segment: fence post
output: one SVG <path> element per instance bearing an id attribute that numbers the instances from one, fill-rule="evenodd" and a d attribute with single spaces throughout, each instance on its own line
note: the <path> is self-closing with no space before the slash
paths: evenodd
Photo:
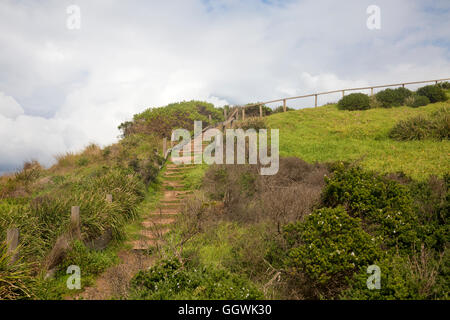
<path id="1" fill-rule="evenodd" d="M 345 90 L 342 90 L 342 97 L 346 96 L 345 95 Z"/>
<path id="2" fill-rule="evenodd" d="M 80 219 L 80 207 L 78 206 L 72 206 L 71 211 L 70 228 L 72 236 L 73 236 L 77 239 L 81 240 L 81 229 L 80 224 L 81 226 Z"/>
<path id="3" fill-rule="evenodd" d="M 435 82 L 436 86 L 438 83 L 437 79 Z"/>
<path id="4" fill-rule="evenodd" d="M 264 117 L 263 116 L 263 112 L 262 105 L 259 106 L 260 118 Z"/>
<path id="5" fill-rule="evenodd" d="M 209 121 L 211 124 L 212 121 L 212 117 L 210 113 L 209 115 Z"/>
<path id="6" fill-rule="evenodd" d="M 167 149 L 167 139 L 165 136 L 163 139 L 163 157 L 167 156 L 166 155 Z"/>
<path id="7" fill-rule="evenodd" d="M 243 107 L 242 110 L 242 120 L 245 120 L 245 107 Z"/>
<path id="8" fill-rule="evenodd" d="M 287 111 L 286 104 L 286 99 L 284 99 L 283 102 L 283 111 L 286 112 Z"/>
<path id="9" fill-rule="evenodd" d="M 315 107 L 317 107 L 317 99 L 318 95 L 316 93 L 315 95 Z"/>
<path id="10" fill-rule="evenodd" d="M 17 248 L 19 244 L 19 229 L 17 228 L 7 229 L 6 243 L 7 245 L 7 253 L 11 255 L 9 263 L 10 264 L 14 263 L 17 260 L 18 256 Z"/>
<path id="11" fill-rule="evenodd" d="M 113 202 L 113 198 L 111 194 L 107 194 L 106 197 L 106 202 L 108 203 L 112 203 Z"/>
<path id="12" fill-rule="evenodd" d="M 224 106 L 224 116 L 225 122 L 227 119 L 227 111 Z"/>
<path id="13" fill-rule="evenodd" d="M 371 91 L 371 96 L 373 96 L 373 90 L 374 88 L 372 86 Z"/>

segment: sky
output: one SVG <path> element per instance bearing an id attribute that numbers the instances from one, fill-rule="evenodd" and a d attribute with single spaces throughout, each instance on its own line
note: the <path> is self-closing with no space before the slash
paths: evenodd
<path id="1" fill-rule="evenodd" d="M 145 109 L 179 101 L 196 99 L 212 102 L 217 106 L 242 104 L 343 88 L 450 77 L 450 1 L 389 0 L 349 0 L 345 1 L 313 0 L 182 0 L 178 1 L 124 0 L 0 0 L 0 174 L 20 169 L 24 161 L 37 160 L 46 166 L 54 164 L 56 155 L 79 151 L 91 142 L 103 146 L 116 142 L 119 136 L 118 125 Z M 379 29 L 368 28 L 367 21 L 372 15 L 366 9 L 375 4 L 380 10 Z M 312 101 L 291 101 L 290 106 L 296 108 L 311 107 Z M 340 96 L 324 96 L 319 99 L 320 104 L 337 100 Z"/>

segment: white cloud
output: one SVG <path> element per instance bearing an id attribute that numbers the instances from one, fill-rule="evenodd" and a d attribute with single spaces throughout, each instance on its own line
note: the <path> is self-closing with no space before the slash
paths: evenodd
<path id="1" fill-rule="evenodd" d="M 369 31 L 366 26 L 366 9 L 373 1 L 273 1 L 269 4 L 257 0 L 241 1 L 210 0 L 148 1 L 79 0 L 75 3 L 81 7 L 81 30 L 66 29 L 66 7 L 74 1 L 8 1 L 0 2 L 0 147 L 0 171 L 18 168 L 22 161 L 37 158 L 45 164 L 50 164 L 55 153 L 78 149 L 90 142 L 105 144 L 115 141 L 118 134 L 117 126 L 145 108 L 183 100 L 202 99 L 218 104 L 238 104 L 355 86 L 448 76 L 450 69 L 448 40 L 450 29 L 450 6 L 446 1 L 395 1 L 379 0 L 382 22 L 380 31 Z M 293 107 L 311 106 L 312 101 L 290 102 Z M 339 95 L 319 98 L 319 103 L 337 100 Z"/>
<path id="2" fill-rule="evenodd" d="M 0 115 L 5 117 L 7 118 L 14 119 L 18 117 L 20 115 L 24 114 L 24 110 L 23 109 L 17 102 L 14 98 L 10 96 L 6 96 L 3 92 L 0 92 Z"/>

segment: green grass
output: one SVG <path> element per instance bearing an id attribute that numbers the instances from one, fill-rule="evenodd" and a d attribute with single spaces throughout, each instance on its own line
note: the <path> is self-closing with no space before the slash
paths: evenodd
<path id="1" fill-rule="evenodd" d="M 344 111 L 338 110 L 336 105 L 329 105 L 321 107 L 305 109 L 276 114 L 268 117 L 267 121 L 268 127 L 280 130 L 280 156 L 294 156 L 299 157 L 309 162 L 351 161 L 360 160 L 363 167 L 385 173 L 402 171 L 413 178 L 421 180 L 432 174 L 440 176 L 450 171 L 450 140 L 436 141 L 430 140 L 399 142 L 389 138 L 388 133 L 397 122 L 420 114 L 427 115 L 445 106 L 450 106 L 450 102 L 446 101 L 417 108 L 399 107 L 386 109 L 382 108 L 360 111 Z"/>

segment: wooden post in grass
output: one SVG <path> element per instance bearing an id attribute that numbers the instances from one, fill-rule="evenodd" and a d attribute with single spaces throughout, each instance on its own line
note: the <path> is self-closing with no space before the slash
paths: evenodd
<path id="1" fill-rule="evenodd" d="M 80 213 L 80 207 L 78 206 L 72 206 L 71 211 L 70 225 L 71 235 L 75 238 L 81 240 L 81 232 Z"/>
<path id="2" fill-rule="evenodd" d="M 113 201 L 113 199 L 112 194 L 107 194 L 106 197 L 106 202 L 108 203 L 112 203 Z"/>
<path id="3" fill-rule="evenodd" d="M 374 89 L 372 86 L 371 91 L 371 96 L 375 95 L 374 94 L 373 88 Z"/>
<path id="4" fill-rule="evenodd" d="M 227 111 L 225 107 L 224 108 L 224 116 L 225 122 L 227 119 Z"/>
<path id="5" fill-rule="evenodd" d="M 286 103 L 286 99 L 284 99 L 283 102 L 283 109 L 285 113 L 287 110 Z"/>
<path id="6" fill-rule="evenodd" d="M 6 242 L 7 246 L 7 253 L 11 256 L 10 259 L 9 264 L 11 264 L 17 261 L 18 255 L 17 248 L 19 244 L 19 229 L 17 228 L 12 228 L 7 230 Z"/>
<path id="7" fill-rule="evenodd" d="M 211 124 L 212 121 L 212 117 L 210 113 L 209 115 L 209 121 Z"/>
<path id="8" fill-rule="evenodd" d="M 342 90 L 342 97 L 346 96 L 345 95 L 345 90 Z"/>
<path id="9" fill-rule="evenodd" d="M 262 105 L 259 106 L 260 118 L 264 117 L 263 116 L 263 112 Z"/>
<path id="10" fill-rule="evenodd" d="M 167 139 L 165 136 L 163 139 L 163 157 L 167 156 L 166 155 L 167 149 Z"/>
<path id="11" fill-rule="evenodd" d="M 405 88 L 405 84 L 402 84 L 402 88 Z"/>
<path id="12" fill-rule="evenodd" d="M 315 95 L 315 107 L 317 107 L 317 99 L 318 95 L 316 93 Z"/>
<path id="13" fill-rule="evenodd" d="M 242 120 L 245 120 L 245 107 L 243 107 L 242 110 Z"/>

